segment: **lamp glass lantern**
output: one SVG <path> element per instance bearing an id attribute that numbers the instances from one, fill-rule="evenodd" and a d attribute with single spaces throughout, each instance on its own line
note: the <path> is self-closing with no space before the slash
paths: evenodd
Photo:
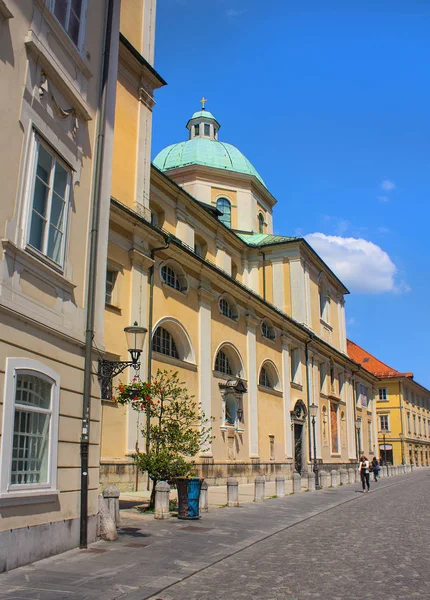
<path id="1" fill-rule="evenodd" d="M 361 429 L 362 422 L 362 418 L 361 417 L 357 417 L 355 421 L 355 424 L 357 429 Z"/>
<path id="2" fill-rule="evenodd" d="M 309 406 L 310 415 L 312 419 L 315 419 L 317 417 L 318 409 L 318 405 L 317 405 L 313 403 Z"/>
<path id="3" fill-rule="evenodd" d="M 128 351 L 130 354 L 133 364 L 135 364 L 138 362 L 143 349 L 144 342 L 147 329 L 143 327 L 138 326 L 136 320 L 133 325 L 125 328 L 124 329 L 126 336 Z"/>

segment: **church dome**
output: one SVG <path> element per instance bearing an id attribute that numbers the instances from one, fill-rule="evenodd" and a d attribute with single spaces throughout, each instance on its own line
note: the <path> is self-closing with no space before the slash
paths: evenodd
<path id="1" fill-rule="evenodd" d="M 264 185 L 264 181 L 250 162 L 235 146 L 218 140 L 218 132 L 220 125 L 211 113 L 203 109 L 194 113 L 186 126 L 189 131 L 189 140 L 172 144 L 160 151 L 153 161 L 154 165 L 163 172 L 195 164 L 254 176 Z"/>

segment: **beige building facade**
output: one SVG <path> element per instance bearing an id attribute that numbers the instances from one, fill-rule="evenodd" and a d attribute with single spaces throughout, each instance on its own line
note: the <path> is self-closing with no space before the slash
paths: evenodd
<path id="1" fill-rule="evenodd" d="M 356 463 L 359 447 L 374 455 L 377 442 L 376 415 L 373 388 L 376 377 L 361 371 L 347 355 L 344 304 L 345 287 L 303 239 L 273 235 L 273 208 L 276 202 L 259 174 L 236 147 L 220 141 L 220 124 L 210 112 L 203 110 L 195 112 L 187 123 L 189 140 L 168 147 L 155 158 L 148 193 L 136 197 L 134 181 L 139 163 L 129 155 L 129 163 L 134 169 L 128 189 L 113 186 L 107 272 L 106 347 L 112 356 L 126 357 L 122 329 L 134 321 L 149 329 L 139 377 L 144 380 L 159 368 L 176 370 L 212 420 L 214 440 L 196 460 L 196 470 L 211 483 L 219 483 L 234 475 L 247 482 L 260 473 L 272 478 L 278 471 L 288 475 L 313 468 L 313 439 L 309 406 L 318 406 L 315 433 L 316 457 L 320 468 L 341 468 Z M 131 453 L 146 446 L 135 414 L 108 398 L 103 401 L 101 464 L 101 483 L 112 482 L 125 490 L 137 486 Z M 121 110 L 118 96 L 116 123 L 120 131 Z M 134 146 L 121 139 L 131 154 Z M 114 147 L 122 153 L 123 145 Z"/>
<path id="2" fill-rule="evenodd" d="M 83 517 L 87 542 L 95 539 L 99 469 L 101 412 L 99 388 L 94 374 L 97 354 L 89 347 L 85 361 L 86 331 L 90 327 L 95 347 L 103 349 L 104 277 L 89 279 L 89 264 L 93 261 L 98 271 L 104 273 L 107 243 L 120 3 L 116 0 L 80 0 L 1 0 L 0 5 L 0 76 L 3 92 L 0 99 L 2 173 L 0 273 L 0 385 L 1 452 L 0 465 L 0 572 L 79 545 Z M 88 312 L 89 289 L 93 290 L 95 320 L 91 321 Z M 82 469 L 81 452 L 89 444 L 89 468 Z M 90 249 L 90 232 L 97 223 L 99 238 Z M 86 399 L 84 391 L 85 375 L 90 384 Z M 88 493 L 82 497 L 83 480 L 87 481 Z M 96 142 L 104 134 L 104 148 Z M 82 500 L 88 502 L 83 516 Z"/>

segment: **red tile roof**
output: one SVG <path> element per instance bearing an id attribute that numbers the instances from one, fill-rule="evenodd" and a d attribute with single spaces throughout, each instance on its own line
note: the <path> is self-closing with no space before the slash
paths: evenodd
<path id="1" fill-rule="evenodd" d="M 400 372 L 392 368 L 384 363 L 350 340 L 347 340 L 347 350 L 349 357 L 357 363 L 361 364 L 364 368 L 380 378 L 399 377 L 406 377 L 413 378 L 413 372 Z"/>

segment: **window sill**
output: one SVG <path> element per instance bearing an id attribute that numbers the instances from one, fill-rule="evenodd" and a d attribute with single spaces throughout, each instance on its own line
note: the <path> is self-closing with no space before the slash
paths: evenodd
<path id="1" fill-rule="evenodd" d="M 188 293 L 188 288 L 182 289 L 179 290 L 172 286 L 171 286 L 165 282 L 166 281 L 161 280 L 161 284 L 163 288 L 165 288 L 169 291 L 175 294 L 181 295 L 186 297 Z"/>
<path id="2" fill-rule="evenodd" d="M 258 385 L 258 390 L 264 393 L 267 393 L 273 395 L 277 397 L 282 397 L 283 395 L 282 391 L 277 389 L 260 385 Z"/>
<path id="3" fill-rule="evenodd" d="M 322 318 L 320 318 L 320 324 L 327 329 L 332 332 L 333 331 L 333 327 L 327 322 Z"/>
<path id="4" fill-rule="evenodd" d="M 161 362 L 165 362 L 174 366 L 192 371 L 197 371 L 197 365 L 172 357 L 153 351 L 152 356 L 153 360 L 157 360 Z"/>
<path id="5" fill-rule="evenodd" d="M 115 305 L 109 303 L 105 303 L 105 309 L 116 314 L 121 315 L 122 313 L 122 309 L 119 307 Z"/>
<path id="6" fill-rule="evenodd" d="M 53 502 L 57 501 L 60 491 L 58 490 L 27 490 L 0 494 L 0 507 L 47 503 Z"/>
<path id="7" fill-rule="evenodd" d="M 231 323 L 237 323 L 239 319 L 238 317 L 229 317 L 221 312 L 219 314 L 221 318 L 225 320 L 226 322 Z"/>
<path id="8" fill-rule="evenodd" d="M 292 381 L 290 383 L 291 387 L 298 390 L 303 391 L 303 385 Z"/>
<path id="9" fill-rule="evenodd" d="M 15 245 L 11 240 L 3 239 L 1 243 L 6 256 L 23 263 L 24 267 L 35 275 L 39 277 L 43 274 L 46 282 L 65 291 L 70 295 L 77 286 L 66 279 L 62 272 L 49 265 L 35 252 L 29 249 L 24 250 Z"/>

